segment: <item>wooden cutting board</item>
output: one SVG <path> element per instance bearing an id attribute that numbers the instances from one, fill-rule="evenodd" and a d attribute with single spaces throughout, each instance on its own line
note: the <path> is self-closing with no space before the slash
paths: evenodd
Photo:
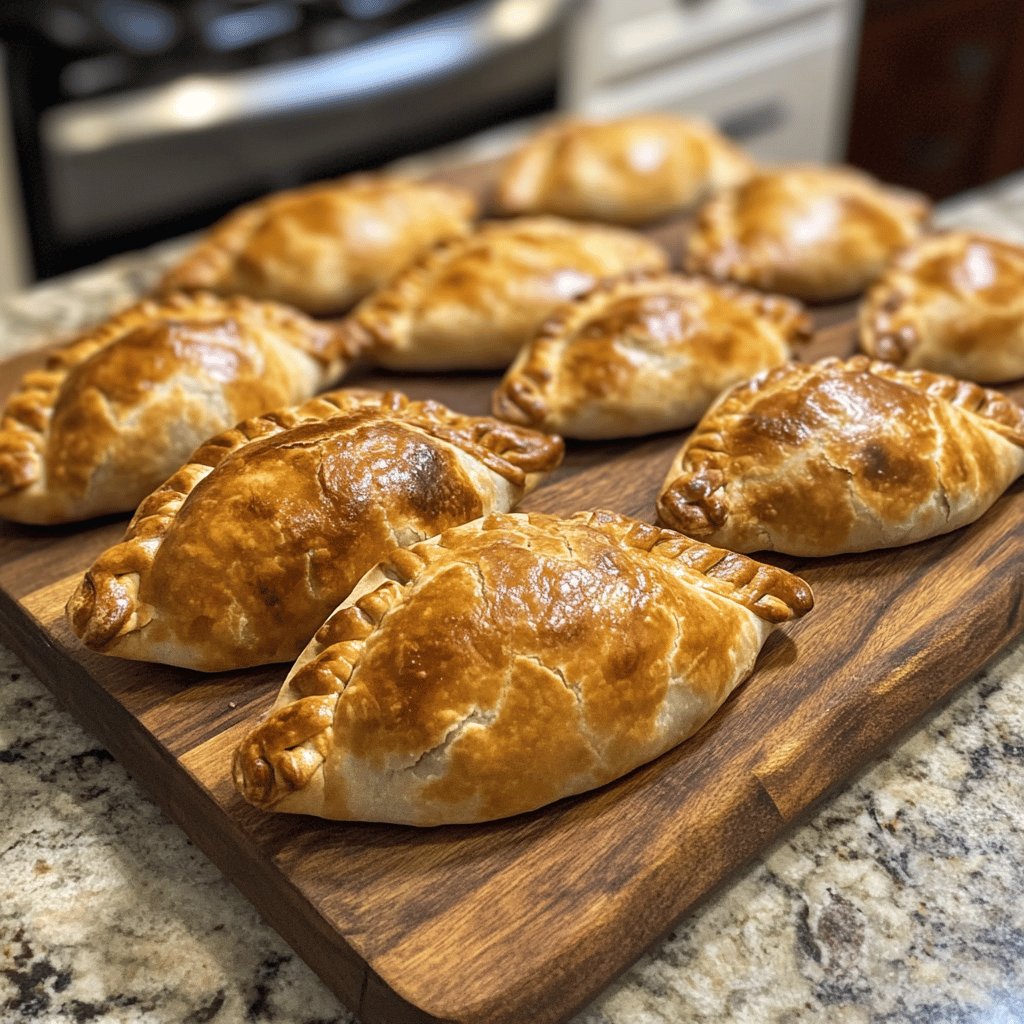
<path id="1" fill-rule="evenodd" d="M 543 1024 L 567 1019 L 671 928 L 689 908 L 947 696 L 1024 628 L 1024 488 L 1018 483 L 978 524 L 908 548 L 814 561 L 772 560 L 803 575 L 815 589 L 816 610 L 770 637 L 753 676 L 697 736 L 654 763 L 603 789 L 505 822 L 433 829 L 343 824 L 259 813 L 236 796 L 229 775 L 230 755 L 239 738 L 270 707 L 287 666 L 211 676 L 97 656 L 80 648 L 63 622 L 63 606 L 78 576 L 123 531 L 124 519 L 50 530 L 0 525 L 0 638 L 20 654 L 79 720 L 113 753 L 365 1024 Z M 655 494 L 681 438 L 665 435 L 632 442 L 571 444 L 562 469 L 521 508 L 560 513 L 601 506 L 653 521 Z M 440 399 L 466 413 L 486 412 L 495 377 L 442 378 L 363 374 L 357 382 Z M 844 322 L 818 333 L 805 357 L 854 351 L 850 307 L 818 310 L 818 323 Z M 27 356 L 0 369 L 1 393 L 39 356 Z M 683 229 L 677 224 L 652 233 L 678 254 Z M 485 192 L 489 175 L 476 169 L 458 176 Z M 1024 388 L 1008 389 L 1020 402 Z"/>

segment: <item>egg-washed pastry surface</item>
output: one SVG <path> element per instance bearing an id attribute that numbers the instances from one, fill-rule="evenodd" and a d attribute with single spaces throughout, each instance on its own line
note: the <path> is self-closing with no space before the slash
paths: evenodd
<path id="1" fill-rule="evenodd" d="M 668 264 L 665 252 L 640 234 L 622 229 L 545 217 L 489 222 L 471 235 L 442 245 L 412 263 L 388 284 L 365 300 L 344 323 L 352 348 L 368 350 L 369 357 L 381 366 L 404 370 L 505 369 L 549 314 L 561 303 L 589 289 L 602 278 L 637 270 L 664 270 Z"/>
<path id="2" fill-rule="evenodd" d="M 235 781 L 244 797 L 261 808 L 333 818 L 427 825 L 478 822 L 513 815 L 600 786 L 651 760 L 696 732 L 746 677 L 773 626 L 809 611 L 813 596 L 804 581 L 783 571 L 614 513 L 589 511 L 566 520 L 541 514 L 491 515 L 396 553 L 371 571 L 316 635 L 291 671 L 269 716 L 239 745 L 234 762 Z"/>
<path id="3" fill-rule="evenodd" d="M 686 269 L 811 301 L 833 301 L 860 293 L 879 276 L 888 257 L 916 236 L 929 212 L 928 202 L 912 193 L 881 185 L 869 176 L 850 168 L 801 165 L 761 171 L 742 185 L 715 196 L 700 208 L 690 235 L 685 261 Z"/>
<path id="4" fill-rule="evenodd" d="M 808 339 L 812 328 L 809 316 L 795 301 L 704 279 L 665 274 L 637 274 L 607 281 L 557 311 L 542 327 L 533 341 L 522 350 L 494 395 L 493 414 L 503 419 L 577 438 L 594 439 L 636 436 L 687 426 L 696 422 L 723 389 L 790 358 L 790 345 Z"/>
<path id="5" fill-rule="evenodd" d="M 225 299 L 202 293 L 144 301 L 116 315 L 53 352 L 42 369 L 27 373 L 0 415 L 0 516 L 22 523 L 53 524 L 134 509 L 140 500 L 176 470 L 202 440 L 242 419 L 307 398 L 337 379 L 350 360 L 338 331 L 285 306 L 240 298 Z"/>
<path id="6" fill-rule="evenodd" d="M 327 616 L 372 566 L 401 547 L 493 511 L 507 511 L 562 458 L 561 440 L 484 417 L 465 417 L 436 402 L 415 402 L 395 393 L 341 391 L 322 395 L 298 407 L 250 420 L 206 442 L 180 471 L 141 503 L 121 543 L 105 551 L 86 573 L 67 605 L 71 628 L 89 648 L 118 656 L 214 672 L 294 659 Z"/>
<path id="7" fill-rule="evenodd" d="M 748 178 L 754 170 L 754 161 L 707 123 L 665 114 L 644 114 L 603 121 L 568 118 L 541 131 L 504 162 L 497 190 L 497 205 L 503 212 L 517 214 L 543 213 L 631 225 L 650 222 L 701 201 L 713 191 L 734 185 Z"/>
<path id="8" fill-rule="evenodd" d="M 438 242 L 467 233 L 478 208 L 472 194 L 450 185 L 371 175 L 354 175 L 268 196 L 238 209 L 217 223 L 164 279 L 162 289 L 206 289 L 222 294 L 239 294 L 286 302 L 314 315 L 340 315 L 420 253 Z"/>
<path id="9" fill-rule="evenodd" d="M 870 355 L 910 369 L 928 369 L 990 384 L 1024 378 L 1024 247 L 974 233 L 949 231 L 923 237 L 896 255 L 881 277 L 869 291 L 859 313 L 861 347 Z"/>
<path id="10" fill-rule="evenodd" d="M 848 360 L 828 359 L 812 365 L 792 364 L 765 372 L 725 393 L 706 414 L 675 458 L 657 502 L 660 521 L 689 535 L 739 551 L 775 550 L 796 555 L 820 556 L 904 545 L 951 531 L 979 518 L 1024 470 L 1024 410 L 1003 395 L 954 378 L 921 371 L 904 371 L 859 355 Z"/>

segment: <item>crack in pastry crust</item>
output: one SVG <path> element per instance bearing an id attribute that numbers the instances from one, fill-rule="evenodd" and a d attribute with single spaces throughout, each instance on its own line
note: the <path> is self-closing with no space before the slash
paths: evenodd
<path id="1" fill-rule="evenodd" d="M 548 217 L 484 223 L 473 235 L 445 243 L 419 258 L 362 303 L 342 325 L 352 348 L 366 351 L 372 361 L 392 369 L 413 370 L 504 369 L 547 316 L 561 303 L 592 287 L 599 279 L 633 270 L 664 270 L 668 262 L 664 250 L 639 234 L 603 225 L 575 223 Z"/>
<path id="2" fill-rule="evenodd" d="M 201 445 L 190 461 L 139 505 L 122 541 L 96 559 L 67 604 L 72 630 L 92 649 L 120 656 L 215 671 L 293 659 L 316 627 L 374 563 L 395 549 L 491 511 L 508 509 L 562 460 L 561 440 L 482 417 L 461 416 L 436 402 L 412 402 L 402 394 L 354 390 L 322 394 L 298 407 L 251 419 Z"/>
<path id="3" fill-rule="evenodd" d="M 367 175 L 355 175 L 273 194 L 236 210 L 211 228 L 203 240 L 165 277 L 161 288 L 187 290 L 204 289 L 224 294 L 236 293 L 288 303 L 317 316 L 341 314 L 432 244 L 467 233 L 477 212 L 475 199 L 466 191 L 446 184 Z"/>
<path id="4" fill-rule="evenodd" d="M 234 759 L 234 781 L 247 800 L 267 809 L 346 819 L 394 821 L 419 825 L 479 821 L 515 814 L 606 783 L 662 753 L 696 731 L 745 677 L 772 625 L 798 617 L 812 608 L 808 585 L 784 571 L 614 513 L 598 510 L 564 520 L 541 514 L 490 515 L 412 547 L 371 570 L 299 657 L 268 717 L 241 742 Z"/>
<path id="5" fill-rule="evenodd" d="M 43 369 L 26 373 L 19 389 L 10 397 L 0 420 L 0 515 L 23 522 L 56 523 L 130 509 L 179 465 L 204 437 L 245 416 L 307 397 L 339 375 L 352 360 L 344 339 L 333 326 L 318 323 L 287 307 L 237 297 L 225 299 L 203 293 L 139 302 L 50 354 Z"/>
<path id="6" fill-rule="evenodd" d="M 739 184 L 754 172 L 754 161 L 706 122 L 663 115 L 635 115 L 604 122 L 570 118 L 542 130 L 505 161 L 497 187 L 497 208 L 508 214 L 548 214 L 628 225 L 644 224 L 693 205 L 715 190 Z"/>
<path id="7" fill-rule="evenodd" d="M 1024 247 L 974 233 L 948 231 L 928 235 L 898 253 L 868 293 L 859 314 L 861 348 L 870 355 L 910 369 L 925 369 L 994 384 L 1024 377 Z"/>
<path id="8" fill-rule="evenodd" d="M 809 339 L 812 330 L 810 318 L 798 302 L 729 284 L 671 274 L 636 273 L 605 281 L 561 308 L 543 324 L 534 340 L 522 350 L 493 396 L 493 413 L 505 420 L 574 437 L 593 439 L 635 436 L 688 426 L 696 422 L 722 389 L 789 358 L 791 346 Z"/>
<path id="9" fill-rule="evenodd" d="M 837 300 L 860 293 L 880 275 L 887 257 L 916 237 L 929 213 L 929 205 L 922 197 L 880 184 L 867 175 L 850 168 L 797 166 L 760 172 L 740 186 L 717 195 L 700 208 L 688 239 L 685 267 L 689 271 L 738 282 L 814 302 Z"/>
<path id="10" fill-rule="evenodd" d="M 903 371 L 863 355 L 846 360 L 829 358 L 812 365 L 790 364 L 762 374 L 722 395 L 675 457 L 658 499 L 658 518 L 675 529 L 739 551 L 772 550 L 815 556 L 903 545 L 950 531 L 978 519 L 1024 470 L 1024 410 L 1004 396 L 969 382 L 925 371 Z"/>

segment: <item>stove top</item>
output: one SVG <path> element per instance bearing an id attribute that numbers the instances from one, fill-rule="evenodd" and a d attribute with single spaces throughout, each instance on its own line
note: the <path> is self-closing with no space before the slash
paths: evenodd
<path id="1" fill-rule="evenodd" d="M 45 106 L 162 84 L 189 74 L 224 72 L 284 62 L 300 57 L 343 50 L 413 20 L 464 4 L 467 0 L 59 0 L 41 5 L 37 0 L 8 0 L 0 6 L 0 40 L 31 46 L 46 65 L 53 90 Z"/>

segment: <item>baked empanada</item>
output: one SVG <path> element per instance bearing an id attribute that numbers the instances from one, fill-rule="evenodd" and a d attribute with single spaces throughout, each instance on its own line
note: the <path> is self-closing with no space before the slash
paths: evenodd
<path id="1" fill-rule="evenodd" d="M 700 278 L 640 274 L 609 280 L 563 307 L 543 325 L 536 338 L 522 350 L 494 395 L 493 412 L 502 419 L 578 438 L 593 439 L 637 436 L 694 424 L 723 389 L 790 358 L 789 345 L 810 337 L 811 321 L 798 302 Z"/>
<path id="2" fill-rule="evenodd" d="M 630 225 L 654 221 L 702 200 L 715 190 L 735 185 L 748 178 L 756 168 L 753 160 L 706 122 L 661 114 L 640 114 L 603 122 L 570 118 L 541 131 L 504 162 L 497 190 L 496 204 L 503 212 L 518 214 L 544 213 Z"/>
<path id="3" fill-rule="evenodd" d="M 92 649 L 119 656 L 214 672 L 294 659 L 319 625 L 372 566 L 396 549 L 492 511 L 509 509 L 562 458 L 561 440 L 484 417 L 465 417 L 436 402 L 415 402 L 395 393 L 340 391 L 319 396 L 296 408 L 253 419 L 206 442 L 180 471 L 141 503 L 121 543 L 105 551 L 88 570 L 68 604 L 68 618 L 75 633 Z"/>
<path id="4" fill-rule="evenodd" d="M 674 460 L 658 500 L 658 516 L 666 524 L 689 535 L 739 551 L 774 550 L 802 556 L 821 556 L 904 545 L 951 531 L 979 518 L 1024 470 L 1024 410 L 1003 395 L 954 378 L 920 371 L 903 371 L 859 355 L 848 360 L 828 359 L 812 365 L 793 364 L 767 371 L 724 394 L 706 414 Z"/>
<path id="5" fill-rule="evenodd" d="M 663 270 L 667 263 L 665 251 L 641 235 L 621 229 L 549 218 L 526 218 L 486 223 L 473 235 L 444 244 L 417 260 L 359 306 L 344 324 L 352 348 L 367 349 L 371 359 L 385 367 L 403 370 L 505 369 L 556 306 L 593 286 L 600 279 L 633 270 Z"/>
<path id="6" fill-rule="evenodd" d="M 882 185 L 862 172 L 840 167 L 796 166 L 763 171 L 738 187 L 713 197 L 700 209 L 688 240 L 685 267 L 690 270 L 811 301 L 833 301 L 860 293 L 879 276 L 888 257 L 915 237 L 929 213 L 929 203 L 914 194 Z"/>
<path id="7" fill-rule="evenodd" d="M 223 294 L 239 294 L 285 302 L 314 315 L 340 315 L 413 258 L 436 243 L 467 233 L 477 210 L 476 200 L 466 191 L 453 186 L 381 176 L 355 175 L 274 194 L 237 209 L 212 227 L 194 249 L 164 277 L 163 289 L 204 289 Z"/>
<path id="8" fill-rule="evenodd" d="M 870 355 L 910 369 L 928 369 L 982 382 L 1004 382 L 1024 377 L 1024 248 L 1005 241 L 967 232 L 945 232 L 924 237 L 896 255 L 878 282 L 869 290 L 860 312 L 861 347 Z"/>
<path id="9" fill-rule="evenodd" d="M 318 632 L 287 677 L 270 716 L 239 745 L 234 762 L 235 782 L 246 799 L 262 808 L 338 819 L 388 821 L 422 826 L 483 821 L 514 815 L 602 785 L 651 760 L 695 733 L 749 674 L 771 628 L 810 610 L 813 596 L 804 581 L 788 573 L 610 512 L 587 512 L 566 520 L 541 514 L 488 516 L 396 553 L 371 571 Z"/>
<path id="10" fill-rule="evenodd" d="M 140 500 L 180 466 L 200 441 L 240 420 L 286 404 L 304 400 L 339 377 L 350 359 L 342 338 L 332 326 L 317 323 L 287 307 L 240 298 L 222 299 L 209 294 L 178 295 L 159 301 L 145 301 L 118 314 L 51 354 L 44 369 L 28 373 L 8 402 L 0 419 L 0 516 L 25 523 L 52 524 L 134 509 Z"/>

